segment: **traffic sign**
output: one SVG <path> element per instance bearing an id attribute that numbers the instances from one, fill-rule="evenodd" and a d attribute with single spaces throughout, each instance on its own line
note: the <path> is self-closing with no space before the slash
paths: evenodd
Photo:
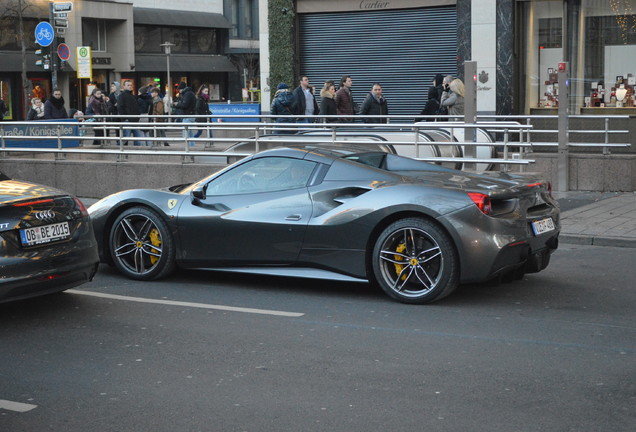
<path id="1" fill-rule="evenodd" d="M 54 24 L 56 28 L 68 28 L 68 21 L 67 19 L 55 18 L 54 20 Z"/>
<path id="2" fill-rule="evenodd" d="M 53 12 L 55 13 L 62 12 L 71 12 L 73 8 L 73 3 L 71 2 L 66 2 L 64 3 L 53 3 Z"/>
<path id="3" fill-rule="evenodd" d="M 54 33 L 53 28 L 50 23 L 43 21 L 36 26 L 35 33 L 35 39 L 38 44 L 44 47 L 50 46 L 53 41 L 54 37 Z"/>
<path id="4" fill-rule="evenodd" d="M 91 46 L 85 47 L 76 47 L 77 67 L 77 78 L 80 79 L 85 78 L 92 79 L 92 59 Z"/>
<path id="5" fill-rule="evenodd" d="M 70 50 L 67 44 L 63 43 L 62 43 L 58 45 L 57 52 L 59 58 L 64 61 L 68 61 L 70 57 Z"/>

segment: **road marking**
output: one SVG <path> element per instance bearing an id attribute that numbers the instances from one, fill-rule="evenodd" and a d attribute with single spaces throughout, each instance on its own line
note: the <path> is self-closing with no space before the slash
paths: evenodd
<path id="1" fill-rule="evenodd" d="M 186 302 L 144 298 L 118 295 L 70 289 L 66 291 L 75 294 L 91 296 L 110 299 L 135 302 L 176 306 L 210 309 L 237 312 L 278 316 L 289 317 L 301 317 L 305 315 L 304 313 L 300 313 L 250 308 L 236 307 L 200 303 Z"/>
<path id="2" fill-rule="evenodd" d="M 37 405 L 28 404 L 16 402 L 5 400 L 0 400 L 0 409 L 3 409 L 18 412 L 27 412 L 37 407 Z"/>

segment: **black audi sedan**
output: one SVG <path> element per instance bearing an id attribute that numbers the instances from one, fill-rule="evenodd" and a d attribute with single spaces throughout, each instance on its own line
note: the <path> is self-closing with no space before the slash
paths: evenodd
<path id="1" fill-rule="evenodd" d="M 91 221 L 86 208 L 79 199 L 55 188 L 12 179 L 0 172 L 0 303 L 63 291 L 90 281 L 96 273 L 99 259 Z"/>

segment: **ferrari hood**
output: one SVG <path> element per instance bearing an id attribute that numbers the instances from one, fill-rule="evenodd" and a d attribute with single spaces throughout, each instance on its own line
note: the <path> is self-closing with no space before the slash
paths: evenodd
<path id="1" fill-rule="evenodd" d="M 8 203 L 37 198 L 46 197 L 66 195 L 67 194 L 57 189 L 51 187 L 15 180 L 5 180 L 0 182 L 0 203 Z"/>

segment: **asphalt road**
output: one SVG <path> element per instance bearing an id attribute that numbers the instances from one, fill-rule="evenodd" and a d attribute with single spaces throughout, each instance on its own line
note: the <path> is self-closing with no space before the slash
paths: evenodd
<path id="1" fill-rule="evenodd" d="M 158 283 L 141 283 L 125 279 L 104 266 L 94 282 L 67 293 L 0 306 L 0 432 L 79 431 L 421 431 L 633 431 L 636 424 L 636 266 L 636 249 L 564 245 L 557 251 L 548 270 L 511 284 L 485 284 L 464 286 L 443 301 L 425 307 L 398 304 L 364 284 L 199 272 L 181 273 Z"/>

